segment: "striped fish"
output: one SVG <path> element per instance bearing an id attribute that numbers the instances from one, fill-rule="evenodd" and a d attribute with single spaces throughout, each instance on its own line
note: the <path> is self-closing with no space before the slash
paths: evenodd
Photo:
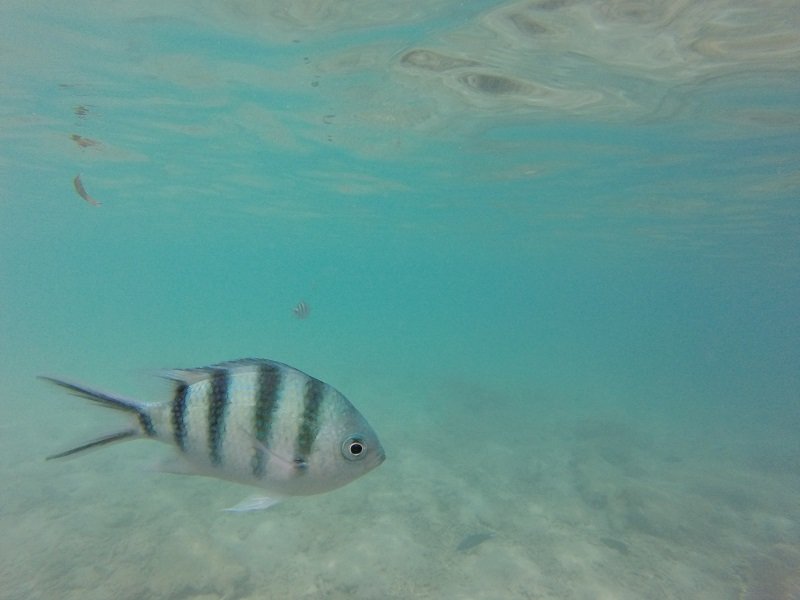
<path id="1" fill-rule="evenodd" d="M 70 456 L 112 443 L 142 438 L 153 439 L 175 446 L 179 461 L 164 471 L 211 476 L 263 488 L 269 496 L 248 499 L 229 510 L 241 511 L 267 508 L 286 497 L 321 493 L 343 486 L 384 462 L 385 454 L 376 434 L 355 407 L 336 389 L 288 365 L 266 359 L 243 359 L 199 368 L 173 370 L 165 373 L 175 384 L 171 400 L 159 403 L 145 403 L 102 392 L 79 384 L 50 377 L 42 378 L 102 406 L 130 413 L 133 419 L 129 427 L 48 457 L 54 459 Z"/>
<path id="2" fill-rule="evenodd" d="M 292 311 L 295 316 L 299 319 L 306 319 L 309 315 L 311 310 L 309 305 L 304 301 L 299 301 L 295 306 Z"/>

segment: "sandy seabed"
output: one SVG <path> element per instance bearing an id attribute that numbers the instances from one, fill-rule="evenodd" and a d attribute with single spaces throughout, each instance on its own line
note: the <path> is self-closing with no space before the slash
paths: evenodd
<path id="1" fill-rule="evenodd" d="M 0 598 L 80 600 L 163 598 L 177 600 L 296 598 L 654 599 L 675 598 L 786 600 L 800 598 L 800 514 L 796 458 L 777 452 L 743 461 L 731 453 L 673 441 L 660 430 L 623 419 L 565 414 L 535 421 L 524 417 L 513 404 L 499 410 L 480 400 L 456 410 L 444 404 L 431 414 L 411 411 L 399 422 L 391 422 L 390 403 L 369 414 L 386 445 L 388 459 L 382 467 L 339 491 L 284 503 L 265 512 L 231 514 L 220 511 L 253 493 L 248 488 L 213 480 L 160 474 L 148 468 L 168 449 L 149 442 L 125 444 L 70 461 L 43 462 L 46 451 L 31 454 L 24 441 L 3 430 L 3 486 L 0 519 Z"/>

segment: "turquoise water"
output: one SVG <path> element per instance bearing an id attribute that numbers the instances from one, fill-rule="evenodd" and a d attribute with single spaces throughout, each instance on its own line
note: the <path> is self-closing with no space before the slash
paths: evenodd
<path id="1" fill-rule="evenodd" d="M 0 341 L 3 389 L 0 419 L 0 598 L 131 599 L 381 598 L 800 599 L 800 312 L 800 136 L 800 16 L 793 2 L 572 1 L 391 3 L 314 1 L 142 2 L 126 7 L 80 0 L 72 3 L 7 1 L 0 10 L 0 174 Z M 169 449 L 143 440 L 67 461 L 46 463 L 42 457 L 120 426 L 120 415 L 98 410 L 36 380 L 36 374 L 58 375 L 151 401 L 170 393 L 154 374 L 161 368 L 197 366 L 250 355 L 287 362 L 339 388 L 380 434 L 388 459 L 380 468 L 342 489 L 241 516 L 220 511 L 252 493 L 227 482 L 161 474 L 151 468 Z M 77 174 L 97 207 L 81 198 L 72 185 Z M 306 320 L 291 312 L 300 300 L 311 306 Z"/>

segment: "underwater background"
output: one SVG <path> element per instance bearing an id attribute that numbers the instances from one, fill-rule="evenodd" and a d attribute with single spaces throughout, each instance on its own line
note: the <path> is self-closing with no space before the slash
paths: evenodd
<path id="1" fill-rule="evenodd" d="M 0 598 L 234 600 L 263 598 L 706 599 L 800 599 L 800 14 L 793 0 L 577 0 L 384 2 L 380 0 L 245 0 L 115 3 L 5 0 L 0 8 L 0 378 Z M 96 409 L 38 381 L 36 375 L 62 376 L 152 402 L 170 395 L 158 369 L 199 366 L 251 355 L 286 362 L 339 388 L 376 428 L 388 458 L 380 468 L 340 490 L 240 516 L 221 512 L 251 491 L 219 480 L 163 475 L 152 468 L 170 449 L 151 443 L 122 444 L 75 460 L 46 462 L 43 457 L 120 426 L 122 415 Z"/>

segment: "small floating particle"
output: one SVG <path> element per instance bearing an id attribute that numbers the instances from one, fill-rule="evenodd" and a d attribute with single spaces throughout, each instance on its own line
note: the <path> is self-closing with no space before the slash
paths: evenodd
<path id="1" fill-rule="evenodd" d="M 328 124 L 328 125 L 333 123 L 333 119 L 334 119 L 336 115 L 334 114 L 327 114 L 322 117 L 323 124 Z"/>
<path id="2" fill-rule="evenodd" d="M 481 533 L 476 533 L 465 536 L 456 548 L 456 552 L 465 552 L 479 545 L 489 539 L 493 538 L 495 533 L 483 532 Z"/>
<path id="3" fill-rule="evenodd" d="M 295 316 L 299 319 L 305 319 L 309 316 L 310 312 L 310 306 L 304 301 L 300 301 L 295 306 L 292 311 Z"/>
<path id="4" fill-rule="evenodd" d="M 80 178 L 80 174 L 77 174 L 73 181 L 74 187 L 79 196 L 91 205 L 100 207 L 101 203 L 90 196 L 85 189 L 82 182 Z"/>

